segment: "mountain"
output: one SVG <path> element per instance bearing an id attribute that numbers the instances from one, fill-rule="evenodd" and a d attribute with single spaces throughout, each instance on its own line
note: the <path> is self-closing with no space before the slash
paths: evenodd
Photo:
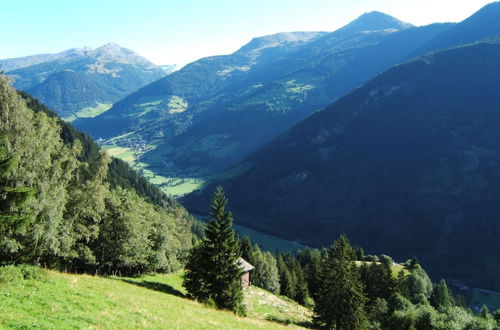
<path id="1" fill-rule="evenodd" d="M 116 104 L 107 112 L 95 118 L 77 120 L 75 125 L 96 137 L 108 138 L 129 133 L 121 142 L 125 143 L 129 140 L 141 140 L 157 147 L 145 155 L 146 163 L 151 164 L 168 175 L 173 171 L 191 175 L 210 175 L 240 160 L 313 112 L 322 108 L 400 60 L 451 27 L 451 24 L 440 24 L 423 27 L 413 27 L 385 14 L 374 12 L 363 15 L 348 25 L 332 33 L 306 32 L 283 33 L 256 38 L 231 55 L 204 58 L 130 95 Z"/>
<path id="2" fill-rule="evenodd" d="M 377 11 L 371 11 L 373 12 L 366 13 L 361 16 L 342 28 L 341 31 L 346 32 L 373 31 L 391 29 L 400 29 L 409 28 L 413 26 L 408 23 L 403 22 L 393 17 Z"/>
<path id="3" fill-rule="evenodd" d="M 10 80 L 0 74 L 0 140 L 2 169 L 0 173 L 1 184 L 1 198 L 0 259 L 2 265 L 18 263 L 40 263 L 51 267 L 73 271 L 138 274 L 152 269 L 170 271 L 181 268 L 181 258 L 191 247 L 192 231 L 191 216 L 177 203 L 166 196 L 127 166 L 125 162 L 116 162 L 98 148 L 88 136 L 74 129 L 70 124 L 59 119 L 42 104 L 24 92 L 18 92 L 10 86 Z"/>
<path id="4" fill-rule="evenodd" d="M 357 244 L 362 244 L 370 251 L 386 251 L 399 258 L 417 256 L 433 274 L 493 286 L 498 285 L 498 272 L 500 268 L 499 215 L 500 175 L 497 166 L 500 160 L 500 79 L 500 40 L 469 45 L 433 53 L 393 67 L 322 111 L 315 113 L 228 172 L 233 178 L 220 179 L 234 209 L 237 223 L 303 243 L 318 246 L 328 244 L 332 237 L 345 233 Z M 199 205 L 206 205 L 207 196 L 214 189 L 211 185 L 204 194 L 191 196 L 185 201 L 195 214 Z"/>
<path id="5" fill-rule="evenodd" d="M 500 17 L 500 2 L 495 2 L 485 6 L 473 15 L 462 22 L 454 26 L 437 37 L 416 52 L 417 55 L 436 50 L 449 48 L 457 45 L 471 43 L 476 41 L 500 36 L 500 24 L 498 24 Z"/>
<path id="6" fill-rule="evenodd" d="M 87 48 L 75 48 L 64 51 L 59 53 L 53 54 L 41 54 L 28 56 L 24 57 L 4 59 L 0 59 L 0 68 L 6 72 L 42 63 L 56 60 L 70 56 L 75 55 L 81 55 L 82 53 L 92 49 L 85 47 Z"/>
<path id="7" fill-rule="evenodd" d="M 80 117 L 87 117 L 94 116 L 110 108 L 113 103 L 121 99 L 130 93 L 166 75 L 164 70 L 148 61 L 132 51 L 113 43 L 109 43 L 96 49 L 84 48 L 75 48 L 56 54 L 37 55 L 15 59 L 0 60 L 0 66 L 4 68 L 7 75 L 13 78 L 15 88 L 29 92 L 53 109 L 63 118 L 70 120 Z"/>

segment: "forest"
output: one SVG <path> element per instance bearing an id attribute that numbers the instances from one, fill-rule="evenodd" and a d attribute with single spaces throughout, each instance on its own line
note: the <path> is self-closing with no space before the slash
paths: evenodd
<path id="1" fill-rule="evenodd" d="M 255 266 L 251 278 L 252 284 L 275 294 L 287 297 L 311 309 L 314 315 L 309 327 L 331 329 L 497 329 L 500 325 L 500 311 L 490 312 L 485 305 L 477 315 L 468 309 L 463 297 L 452 294 L 445 281 L 433 284 L 416 258 L 397 265 L 389 256 L 365 256 L 361 248 L 351 246 L 346 236 L 340 236 L 330 248 L 301 250 L 297 254 L 264 252 L 248 238 L 239 239 L 232 228 L 233 221 L 226 198 L 221 188 L 217 190 L 210 207 L 210 218 L 205 230 L 181 205 L 164 195 L 120 161 L 113 160 L 93 143 L 89 137 L 65 123 L 33 98 L 12 88 L 8 79 L 0 75 L 0 274 L 11 265 L 31 264 L 47 268 L 101 275 L 135 275 L 185 270 L 184 282 L 190 297 L 201 301 L 212 307 L 232 310 L 241 315 L 246 314 L 241 305 L 242 296 L 238 269 L 233 262 L 241 256 Z M 207 264 L 207 260 L 218 260 L 217 266 Z M 217 285 L 212 285 L 209 277 L 216 279 Z"/>
<path id="2" fill-rule="evenodd" d="M 182 259 L 192 244 L 191 217 L 179 204 L 168 198 L 144 179 L 128 168 L 127 164 L 110 158 L 106 153 L 101 153 L 89 137 L 63 122 L 39 103 L 25 94 L 20 94 L 10 86 L 8 79 L 2 76 L 0 82 L 1 191 L 0 260 L 2 264 L 34 263 L 48 267 L 80 272 L 136 274 L 148 271 L 173 271 L 182 267 Z"/>

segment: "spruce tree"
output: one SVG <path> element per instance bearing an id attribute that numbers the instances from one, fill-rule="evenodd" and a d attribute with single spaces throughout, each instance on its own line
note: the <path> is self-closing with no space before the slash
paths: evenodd
<path id="1" fill-rule="evenodd" d="M 199 247 L 192 251 L 186 267 L 184 286 L 192 297 L 200 301 L 212 300 L 218 308 L 231 310 L 238 314 L 244 314 L 243 293 L 240 280 L 242 273 L 236 261 L 241 255 L 239 241 L 236 234 L 232 228 L 233 220 L 231 212 L 226 210 L 227 200 L 221 187 L 217 187 L 212 201 L 209 219 L 205 231 L 205 238 Z"/>
<path id="2" fill-rule="evenodd" d="M 185 267 L 186 272 L 184 276 L 183 286 L 188 291 L 188 296 L 201 302 L 206 303 L 210 297 L 210 293 L 205 278 L 206 270 L 210 268 L 210 266 L 205 258 L 204 244 L 201 243 L 191 249 L 186 266 Z"/>
<path id="3" fill-rule="evenodd" d="M 324 261 L 321 271 L 321 281 L 319 291 L 315 298 L 315 305 L 313 322 L 317 328 L 330 329 L 365 329 L 367 326 L 367 318 L 364 309 L 366 298 L 363 293 L 363 288 L 355 262 L 355 254 L 349 243 L 348 239 L 342 235 L 333 245 L 329 250 Z"/>
<path id="4" fill-rule="evenodd" d="M 253 264 L 257 263 L 253 260 L 252 260 L 254 253 L 254 247 L 249 237 L 245 235 L 240 241 L 241 253 L 242 258 L 249 262 L 249 263 Z M 258 246 L 256 246 L 256 249 L 258 249 Z"/>

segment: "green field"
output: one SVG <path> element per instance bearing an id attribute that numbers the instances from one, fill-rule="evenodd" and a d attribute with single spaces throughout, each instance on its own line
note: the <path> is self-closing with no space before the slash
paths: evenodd
<path id="1" fill-rule="evenodd" d="M 160 189 L 167 194 L 174 197 L 179 197 L 187 194 L 195 190 L 201 189 L 205 184 L 204 180 L 197 178 L 173 177 L 166 177 L 154 172 L 149 168 L 149 164 L 143 162 L 139 160 L 141 155 L 135 152 L 130 148 L 116 145 L 105 145 L 100 148 L 106 151 L 112 156 L 125 161 L 153 184 L 159 186 Z"/>
<path id="2" fill-rule="evenodd" d="M 112 107 L 112 103 L 101 103 L 97 102 L 97 105 L 93 107 L 86 107 L 76 113 L 76 116 L 80 118 L 84 118 L 95 117 L 105 112 L 111 108 Z"/>
<path id="3" fill-rule="evenodd" d="M 97 102 L 97 105 L 93 107 L 86 107 L 73 114 L 73 115 L 68 117 L 64 117 L 63 119 L 70 122 L 78 118 L 92 118 L 97 116 L 105 112 L 111 108 L 113 104 L 109 103 L 101 103 Z"/>
<path id="4" fill-rule="evenodd" d="M 194 178 L 167 178 L 168 180 L 167 182 L 160 185 L 161 190 L 167 194 L 171 196 L 178 197 L 183 196 L 196 190 L 201 189 L 204 185 L 204 181 L 200 179 Z"/>
<path id="5" fill-rule="evenodd" d="M 394 263 L 391 267 L 391 272 L 393 277 L 396 278 L 399 274 L 401 270 L 403 270 L 403 274 L 406 275 L 410 275 L 410 271 L 404 266 L 398 263 Z M 358 267 L 364 264 L 370 265 L 374 263 L 370 261 L 357 261 L 355 262 Z M 380 264 L 380 262 L 376 262 L 376 264 Z"/>
<path id="6" fill-rule="evenodd" d="M 242 226 L 234 224 L 233 226 L 240 236 L 248 236 L 251 238 L 252 242 L 260 246 L 262 249 L 273 252 L 277 250 L 283 252 L 293 252 L 304 248 L 304 246 L 298 243 L 287 240 L 271 235 L 261 232 Z"/>
<path id="7" fill-rule="evenodd" d="M 301 328 L 296 324 L 308 324 L 310 312 L 306 309 L 289 300 L 274 296 L 264 290 L 253 288 L 245 291 L 245 301 L 248 311 L 248 317 L 238 317 L 229 312 L 212 309 L 186 298 L 182 283 L 181 274 L 155 275 L 148 275 L 135 278 L 119 277 L 105 277 L 69 274 L 29 267 L 22 274 L 19 267 L 0 267 L 0 328 L 25 329 L 37 328 L 52 329 L 86 328 L 105 329 L 159 328 L 168 329 L 278 329 L 283 328 L 283 324 L 289 324 L 288 328 Z"/>
<path id="8" fill-rule="evenodd" d="M 157 110 L 163 101 L 164 100 L 156 100 L 152 101 L 140 104 L 135 104 L 134 106 L 142 111 L 141 113 L 133 115 L 136 116 L 143 116 L 150 112 L 154 110 Z"/>
<path id="9" fill-rule="evenodd" d="M 494 311 L 500 308 L 500 292 L 495 292 L 477 289 L 472 289 L 472 294 L 471 305 L 480 307 L 485 304 L 491 310 L 489 311 Z"/>
<path id="10" fill-rule="evenodd" d="M 107 146 L 102 146 L 101 149 L 107 151 L 110 156 L 118 158 L 125 161 L 131 165 L 135 163 L 136 158 L 134 152 L 129 148 L 116 146 L 114 145 L 105 145 Z"/>
<path id="11" fill-rule="evenodd" d="M 170 98 L 168 105 L 167 103 L 168 111 L 170 113 L 181 113 L 187 110 L 188 108 L 188 103 L 184 98 L 174 95 Z"/>

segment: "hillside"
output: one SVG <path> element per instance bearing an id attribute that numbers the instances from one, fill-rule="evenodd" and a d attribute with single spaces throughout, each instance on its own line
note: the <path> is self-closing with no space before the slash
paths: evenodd
<path id="1" fill-rule="evenodd" d="M 43 264 L 52 268 L 91 272 L 137 274 L 153 270 L 173 271 L 182 267 L 182 259 L 192 245 L 192 218 L 182 206 L 170 199 L 128 167 L 126 163 L 110 159 L 109 155 L 100 151 L 90 138 L 59 118 L 33 98 L 12 88 L 7 78 L 0 74 L 0 261 L 1 265 L 21 262 Z"/>
<path id="2" fill-rule="evenodd" d="M 319 245 L 327 244 L 332 237 L 345 232 L 354 241 L 377 253 L 385 251 L 398 258 L 406 258 L 417 255 L 435 277 L 444 276 L 497 287 L 500 262 L 498 254 L 500 229 L 496 216 L 500 211 L 496 198 L 500 181 L 496 168 L 500 157 L 500 139 L 497 128 L 500 124 L 499 94 L 500 42 L 474 44 L 431 54 L 393 67 L 324 110 L 314 114 L 249 158 L 238 168 L 231 171 L 235 178 L 220 180 L 234 206 L 237 223 L 306 244 Z M 206 206 L 206 195 L 188 197 L 186 203 L 195 213 L 201 200 Z"/>
<path id="3" fill-rule="evenodd" d="M 462 22 L 452 27 L 434 39 L 417 51 L 414 55 L 419 55 L 431 51 L 448 48 L 458 45 L 470 43 L 481 40 L 500 36 L 500 24 L 498 24 L 500 15 L 500 2 L 494 2 L 485 6 L 473 15 Z"/>
<path id="4" fill-rule="evenodd" d="M 76 126 L 96 137 L 109 138 L 126 134 L 123 138 L 113 139 L 113 143 L 125 146 L 137 140 L 148 144 L 153 150 L 145 154 L 141 161 L 151 165 L 150 169 L 165 176 L 201 176 L 210 175 L 238 161 L 316 110 L 320 109 L 387 68 L 449 28 L 449 24 L 433 25 L 425 27 L 413 27 L 385 14 L 373 12 L 363 15 L 345 27 L 330 33 L 312 33 L 300 32 L 284 33 L 256 38 L 233 54 L 202 59 L 130 95 L 116 104 L 107 112 L 95 118 L 75 121 Z"/>
<path id="5" fill-rule="evenodd" d="M 164 76 L 167 72 L 130 50 L 113 43 L 109 43 L 96 49 L 84 48 L 75 48 L 56 54 L 36 55 L 28 57 L 0 60 L 0 66 L 14 81 L 14 86 L 18 89 L 28 92 L 43 102 L 65 119 L 70 121 L 80 117 L 93 117 L 109 109 L 113 103 L 121 99 L 130 93 Z"/>
<path id="6" fill-rule="evenodd" d="M 0 268 L 0 304 L 2 308 L 0 315 L 0 327 L 12 328 L 35 327 L 58 329 L 77 327 L 81 328 L 94 327 L 102 329 L 131 328 L 162 328 L 201 329 L 217 328 L 224 329 L 249 329 L 260 328 L 264 329 L 301 328 L 300 324 L 308 324 L 310 312 L 297 304 L 273 295 L 261 289 L 251 288 L 245 292 L 245 300 L 248 306 L 249 317 L 238 317 L 230 312 L 219 311 L 185 298 L 185 292 L 181 285 L 181 274 L 157 275 L 142 276 L 137 278 L 115 277 L 107 277 L 67 274 L 30 267 L 25 279 L 19 279 L 19 268 L 11 267 L 8 273 L 5 268 Z"/>

